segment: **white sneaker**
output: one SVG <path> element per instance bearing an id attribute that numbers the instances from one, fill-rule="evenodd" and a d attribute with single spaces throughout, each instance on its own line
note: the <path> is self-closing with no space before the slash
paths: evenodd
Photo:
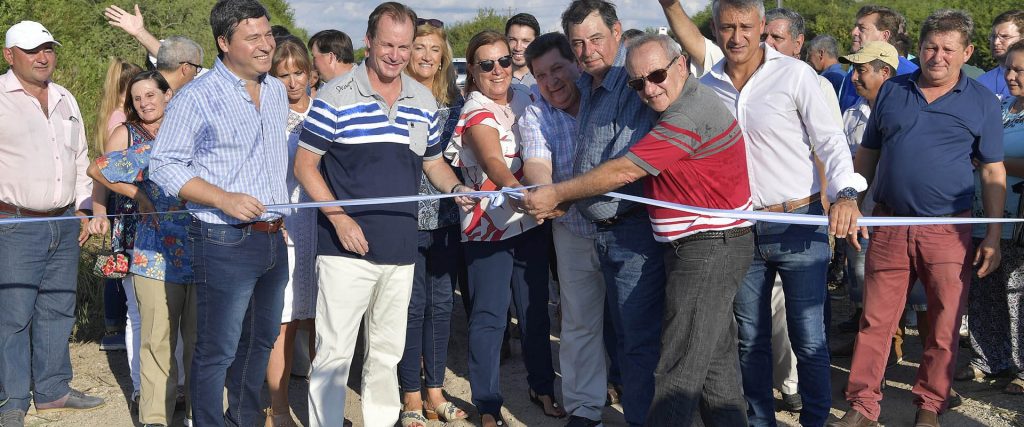
<path id="1" fill-rule="evenodd" d="M 959 331 L 959 335 L 962 337 L 966 338 L 969 336 L 968 321 L 968 316 L 963 314 L 962 321 Z"/>

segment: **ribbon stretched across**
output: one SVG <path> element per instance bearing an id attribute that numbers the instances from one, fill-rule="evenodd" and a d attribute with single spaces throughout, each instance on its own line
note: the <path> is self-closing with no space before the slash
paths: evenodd
<path id="1" fill-rule="evenodd" d="M 696 207 L 672 203 L 614 192 L 609 192 L 607 196 L 670 209 L 717 217 L 802 225 L 828 225 L 828 216 L 819 215 L 712 209 Z M 268 210 L 315 208 L 331 206 L 358 206 L 403 203 L 450 198 L 461 196 L 480 198 L 502 199 L 506 197 L 520 198 L 519 191 L 533 187 L 525 187 L 515 189 L 505 188 L 499 191 L 481 191 L 461 193 L 375 198 L 267 205 Z M 863 217 L 858 220 L 858 225 L 869 226 L 890 226 L 913 225 L 1002 223 L 1024 222 L 1022 218 L 974 218 L 952 217 Z M 0 219 L 0 225 L 6 224 L 27 223 L 90 218 L 95 216 L 66 216 L 62 217 L 30 218 L 22 217 Z M 192 209 L 170 212 L 157 212 L 152 214 L 173 214 L 217 211 L 213 207 L 202 209 Z M 111 217 L 117 215 L 105 215 Z"/>

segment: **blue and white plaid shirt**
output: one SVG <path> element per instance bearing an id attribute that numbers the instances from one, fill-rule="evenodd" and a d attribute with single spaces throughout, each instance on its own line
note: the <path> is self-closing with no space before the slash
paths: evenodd
<path id="1" fill-rule="evenodd" d="M 572 179 L 575 154 L 577 123 L 575 117 L 564 111 L 552 106 L 541 96 L 537 96 L 535 102 L 527 108 L 518 121 L 521 141 L 521 153 L 524 160 L 534 158 L 552 161 L 552 181 L 556 183 Z M 573 203 L 564 216 L 558 218 L 554 221 L 564 225 L 577 236 L 590 238 L 596 231 L 596 226 L 589 220 L 585 219 Z"/>
<path id="2" fill-rule="evenodd" d="M 581 92 L 580 112 L 577 118 L 578 130 L 574 173 L 578 175 L 586 173 L 607 160 L 625 155 L 631 146 L 650 131 L 659 115 L 644 104 L 634 90 L 627 86 L 628 75 L 625 69 L 626 48 L 621 44 L 612 66 L 606 73 L 600 85 L 593 87 L 593 77 L 585 72 L 576 83 Z M 579 200 L 574 204 L 585 217 L 594 220 L 606 219 L 626 213 L 636 207 L 636 203 L 602 196 Z M 619 188 L 618 192 L 643 197 L 642 181 L 638 181 Z"/>
<path id="3" fill-rule="evenodd" d="M 286 182 L 289 162 L 286 129 L 288 118 L 288 104 L 285 87 L 278 79 L 263 74 L 260 81 L 260 105 L 258 110 L 245 88 L 245 83 L 217 59 L 212 71 L 183 87 L 169 104 L 153 149 L 150 166 L 151 179 L 170 194 L 179 195 L 181 188 L 191 179 L 200 178 L 228 192 L 244 193 L 253 196 L 265 205 L 289 203 Z M 219 211 L 193 214 L 201 221 L 219 224 L 236 224 L 240 221 Z M 258 220 L 266 221 L 288 215 L 291 209 L 266 211 Z M 209 208 L 190 201 L 187 208 Z"/>

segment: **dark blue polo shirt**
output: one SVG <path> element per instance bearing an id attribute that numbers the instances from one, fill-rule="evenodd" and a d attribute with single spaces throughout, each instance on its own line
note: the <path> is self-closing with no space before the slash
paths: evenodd
<path id="1" fill-rule="evenodd" d="M 876 190 L 875 201 L 889 206 L 897 215 L 937 216 L 957 213 L 971 208 L 974 188 L 972 157 L 984 163 L 1003 161 L 1003 133 L 999 103 L 993 93 L 976 81 L 962 74 L 953 90 L 928 104 L 917 83 L 920 71 L 896 77 L 883 84 L 863 136 L 862 147 L 881 151 L 873 186 Z"/>
<path id="2" fill-rule="evenodd" d="M 418 194 L 423 159 L 435 159 L 441 157 L 440 128 L 437 121 L 436 103 L 430 91 L 403 73 L 401 93 L 393 106 L 388 106 L 370 84 L 365 66 L 358 66 L 344 76 L 333 80 L 319 91 L 300 135 L 300 147 L 322 156 L 320 170 L 333 195 L 341 200 L 384 197 L 413 196 Z M 382 205 L 348 206 L 343 209 L 361 228 L 370 248 L 364 257 L 344 249 L 332 224 L 321 211 L 318 216 L 318 255 L 359 258 L 378 264 L 401 265 L 414 263 L 417 249 L 417 202 L 407 202 Z"/>

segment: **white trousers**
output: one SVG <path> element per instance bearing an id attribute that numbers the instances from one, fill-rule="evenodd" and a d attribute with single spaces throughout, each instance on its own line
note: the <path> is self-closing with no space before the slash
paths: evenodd
<path id="1" fill-rule="evenodd" d="M 316 310 L 316 355 L 312 363 L 309 391 L 309 424 L 313 427 L 341 426 L 344 417 L 347 385 L 361 319 L 365 326 L 366 350 L 362 373 L 362 405 L 363 425 L 367 427 L 391 427 L 396 423 L 401 407 L 397 374 L 397 365 L 403 356 L 410 298 L 414 273 L 414 265 L 379 265 L 364 260 L 335 256 L 318 256 L 317 263 L 319 289 Z"/>
<path id="2" fill-rule="evenodd" d="M 127 357 L 130 370 L 130 375 L 133 387 L 133 395 L 141 392 L 140 362 L 139 355 L 141 347 L 141 318 L 134 286 L 134 275 L 128 274 L 122 280 L 122 286 L 126 296 L 127 316 L 127 322 L 125 330 L 125 340 Z"/>
<path id="3" fill-rule="evenodd" d="M 771 299 L 772 315 L 772 352 L 774 385 L 784 394 L 797 394 L 798 387 L 797 361 L 788 336 L 785 302 L 781 278 L 777 276 L 772 291 Z"/>
<path id="4" fill-rule="evenodd" d="M 599 421 L 606 400 L 607 384 L 607 366 L 603 339 L 604 315 L 606 288 L 594 240 L 578 236 L 556 221 L 553 225 L 553 234 L 561 296 L 561 308 L 562 312 L 559 357 L 562 384 L 563 404 L 569 414 Z"/>

